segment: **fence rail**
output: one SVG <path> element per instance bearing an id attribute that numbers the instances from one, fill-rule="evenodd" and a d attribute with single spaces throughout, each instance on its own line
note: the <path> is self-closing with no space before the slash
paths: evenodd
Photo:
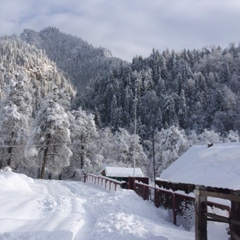
<path id="1" fill-rule="evenodd" d="M 95 184 L 109 190 L 115 190 L 123 188 L 123 182 L 108 178 L 103 176 L 91 174 L 85 174 L 81 177 L 81 181 L 86 182 L 94 183 Z"/>

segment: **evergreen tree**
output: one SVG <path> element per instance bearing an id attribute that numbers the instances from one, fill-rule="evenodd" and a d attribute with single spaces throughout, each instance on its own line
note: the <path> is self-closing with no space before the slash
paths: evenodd
<path id="1" fill-rule="evenodd" d="M 164 100 L 163 113 L 163 123 L 165 127 L 174 125 L 178 126 L 178 119 L 175 110 L 175 104 L 173 98 L 170 96 L 166 96 Z"/>
<path id="2" fill-rule="evenodd" d="M 113 97 L 112 103 L 111 101 L 110 119 L 112 127 L 113 132 L 114 131 L 117 131 L 119 129 L 120 125 L 120 116 L 119 109 L 117 105 L 117 100 L 115 94 Z"/>
<path id="3" fill-rule="evenodd" d="M 26 151 L 26 155 L 34 160 L 35 164 L 40 167 L 40 178 L 45 178 L 45 174 L 46 170 L 49 174 L 57 174 L 61 173 L 63 168 L 68 166 L 70 163 L 70 158 L 72 153 L 69 147 L 70 139 L 69 121 L 68 116 L 63 107 L 57 103 L 56 94 L 50 94 L 47 98 L 43 100 L 34 123 L 34 124 Z"/>
<path id="4" fill-rule="evenodd" d="M 160 131 L 156 132 L 154 137 L 155 145 L 155 151 L 156 171 L 158 176 L 159 176 L 161 172 L 165 169 L 180 156 L 191 146 L 191 144 L 188 139 L 186 135 L 184 130 L 180 130 L 176 127 L 175 126 L 171 126 L 171 127 L 167 129 L 163 129 Z"/>
<path id="5" fill-rule="evenodd" d="M 32 110 L 31 101 L 32 99 L 28 87 L 29 80 L 21 73 L 15 76 L 15 80 L 12 79 L 7 93 L 6 99 L 2 101 L 2 105 L 0 111 L 0 121 L 1 149 L 2 155 L 0 167 L 7 165 L 13 169 L 17 169 L 21 165 L 26 165 L 26 163 L 23 152 L 23 149 L 29 135 L 29 131 L 31 124 L 31 120 Z"/>
<path id="6" fill-rule="evenodd" d="M 185 95 L 184 89 L 183 91 L 182 89 L 179 103 L 179 107 L 178 114 L 179 124 L 181 128 L 186 129 L 188 128 L 188 122 L 187 109 Z"/>
<path id="7" fill-rule="evenodd" d="M 71 144 L 72 142 L 71 149 L 73 154 L 71 160 L 71 166 L 74 170 L 73 171 L 90 171 L 93 164 L 91 161 L 96 151 L 94 142 L 97 140 L 98 135 L 95 123 L 93 114 L 88 114 L 83 110 L 80 107 L 77 111 L 73 111 L 68 113 L 71 125 L 70 127 L 71 133 Z"/>

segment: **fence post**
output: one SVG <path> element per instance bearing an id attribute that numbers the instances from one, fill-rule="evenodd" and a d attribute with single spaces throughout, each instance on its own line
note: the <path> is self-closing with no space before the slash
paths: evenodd
<path id="1" fill-rule="evenodd" d="M 207 209 L 207 197 L 201 195 L 201 190 L 203 190 L 204 189 L 196 188 L 196 190 L 194 190 L 195 196 L 195 209 L 196 213 L 195 218 L 195 240 L 207 240 L 207 215 L 206 217 Z"/>
<path id="2" fill-rule="evenodd" d="M 160 206 L 159 195 L 159 190 L 155 188 L 154 191 L 154 202 L 156 207 L 158 208 Z"/>
<path id="3" fill-rule="evenodd" d="M 239 202 L 231 201 L 231 212 L 230 219 L 235 220 L 237 222 L 238 222 L 240 217 L 239 218 L 240 210 L 240 204 Z M 230 230 L 231 240 L 240 239 L 240 229 L 239 225 L 236 225 L 231 222 L 230 225 Z"/>
<path id="4" fill-rule="evenodd" d="M 172 193 L 172 203 L 173 217 L 173 223 L 176 225 L 177 224 L 176 219 L 176 211 L 177 213 L 176 208 L 176 197 L 174 193 Z"/>
<path id="5" fill-rule="evenodd" d="M 142 187 L 143 191 L 143 199 L 146 200 L 147 200 L 146 190 L 146 186 L 142 186 L 143 188 Z"/>
<path id="6" fill-rule="evenodd" d="M 88 173 L 84 172 L 84 183 L 86 183 L 87 179 L 87 174 Z"/>
<path id="7" fill-rule="evenodd" d="M 145 186 L 144 187 L 144 200 L 149 200 L 149 187 Z"/>

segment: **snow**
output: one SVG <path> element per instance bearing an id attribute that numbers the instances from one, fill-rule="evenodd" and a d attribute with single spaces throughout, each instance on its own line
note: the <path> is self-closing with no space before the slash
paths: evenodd
<path id="1" fill-rule="evenodd" d="M 188 183 L 207 186 L 213 187 L 226 188 L 236 190 L 240 190 L 240 143 L 225 143 L 221 144 L 215 144 L 211 147 L 208 148 L 206 145 L 197 145 L 192 147 L 178 159 L 165 170 L 161 173 L 160 178 L 168 181 L 182 183 Z"/>
<path id="2" fill-rule="evenodd" d="M 131 176 L 140 177 L 144 177 L 144 176 L 140 168 L 135 168 L 135 175 L 134 172 L 134 168 L 117 167 L 112 167 L 106 166 L 104 170 L 105 170 L 105 172 L 106 176 L 111 177 L 127 177 Z"/>
<path id="3" fill-rule="evenodd" d="M 131 190 L 120 189 L 115 192 L 106 190 L 90 183 L 50 180 L 34 180 L 22 174 L 6 171 L 0 171 L 0 240 L 43 240 L 47 239 L 52 240 L 93 240 L 97 239 L 104 240 L 134 240 L 138 239 L 157 240 L 194 240 L 194 233 L 185 231 L 180 227 L 175 226 L 167 220 L 167 211 L 158 209 L 150 201 L 144 201 Z"/>

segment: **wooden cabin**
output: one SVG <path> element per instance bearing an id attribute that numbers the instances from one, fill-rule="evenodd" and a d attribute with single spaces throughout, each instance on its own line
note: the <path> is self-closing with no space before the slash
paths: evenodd
<path id="1" fill-rule="evenodd" d="M 195 225 L 195 240 L 207 240 L 207 222 L 210 221 L 229 223 L 229 234 L 232 240 L 240 239 L 240 142 L 235 143 L 230 143 L 205 145 L 193 146 L 177 160 L 161 173 L 160 178 L 156 180 L 156 183 L 159 187 L 176 191 L 181 190 L 187 193 L 194 192 L 195 196 L 195 210 L 196 214 Z M 230 206 L 231 211 L 228 217 L 216 215 L 208 212 L 207 203 L 207 198 L 209 197 L 214 198 L 214 201 L 226 201 Z"/>

